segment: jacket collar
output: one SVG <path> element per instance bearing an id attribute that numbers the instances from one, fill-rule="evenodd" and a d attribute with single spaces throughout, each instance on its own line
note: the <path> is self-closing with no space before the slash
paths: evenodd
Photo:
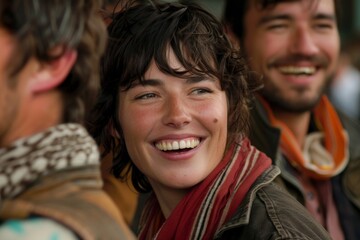
<path id="1" fill-rule="evenodd" d="M 278 147 L 280 143 L 280 135 L 281 133 L 279 129 L 270 125 L 268 119 L 266 111 L 258 100 L 254 100 L 253 105 L 254 105 L 251 110 L 251 122 L 255 123 L 252 124 L 249 137 L 253 145 L 257 147 L 260 151 L 265 152 L 273 161 L 278 158 L 279 151 Z"/>
<path id="2" fill-rule="evenodd" d="M 249 224 L 250 217 L 253 203 L 255 198 L 256 198 L 256 194 L 258 190 L 274 181 L 274 179 L 280 174 L 280 170 L 277 166 L 272 166 L 262 174 L 256 181 L 253 185 L 243 201 L 239 207 L 237 211 L 232 218 L 223 225 L 215 235 L 215 238 L 217 238 L 223 233 L 229 229 L 240 226 Z"/>

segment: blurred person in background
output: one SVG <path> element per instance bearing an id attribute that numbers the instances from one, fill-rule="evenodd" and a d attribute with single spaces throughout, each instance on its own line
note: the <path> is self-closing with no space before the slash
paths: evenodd
<path id="1" fill-rule="evenodd" d="M 346 41 L 344 41 L 341 51 L 336 73 L 333 79 L 328 92 L 330 100 L 333 102 L 334 106 L 341 110 L 353 119 L 360 120 L 360 34 L 352 36 Z"/>

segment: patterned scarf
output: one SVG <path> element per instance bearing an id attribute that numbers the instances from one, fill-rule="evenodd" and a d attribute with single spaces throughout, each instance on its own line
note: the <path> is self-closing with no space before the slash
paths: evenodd
<path id="1" fill-rule="evenodd" d="M 46 175 L 51 172 L 56 171 L 80 167 L 86 165 L 99 165 L 99 155 L 97 147 L 93 139 L 89 136 L 87 132 L 81 125 L 75 124 L 63 124 L 47 129 L 46 131 L 39 133 L 27 138 L 20 139 L 15 142 L 9 147 L 0 149 L 0 204 L 2 199 L 12 198 L 23 191 L 33 182 L 40 177 Z"/>
<path id="2" fill-rule="evenodd" d="M 348 138 L 346 133 L 343 128 L 339 118 L 335 110 L 325 95 L 323 96 L 318 104 L 313 111 L 315 122 L 320 131 L 308 135 L 305 140 L 304 148 L 302 151 L 291 130 L 280 120 L 275 117 L 268 103 L 263 98 L 259 97 L 260 102 L 261 102 L 268 114 L 269 120 L 272 125 L 281 129 L 280 146 L 283 153 L 292 165 L 300 170 L 310 177 L 315 179 L 322 180 L 328 179 L 340 173 L 346 166 L 349 160 L 348 147 Z"/>
<path id="3" fill-rule="evenodd" d="M 209 175 L 204 181 L 194 187 L 179 203 L 168 218 L 165 220 L 155 196 L 151 198 L 145 207 L 140 224 L 141 233 L 140 231 L 139 239 L 177 239 L 181 240 L 186 239 L 212 239 L 214 235 L 226 221 L 232 217 L 252 185 L 255 181 L 264 171 L 270 167 L 271 163 L 270 159 L 251 145 L 248 139 L 244 139 L 240 145 L 234 144 L 227 153 L 224 158 L 214 170 Z"/>

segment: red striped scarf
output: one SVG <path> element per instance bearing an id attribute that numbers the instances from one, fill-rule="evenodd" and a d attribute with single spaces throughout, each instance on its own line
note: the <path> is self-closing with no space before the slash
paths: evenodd
<path id="1" fill-rule="evenodd" d="M 224 158 L 214 170 L 209 175 L 204 181 L 194 187 L 179 203 L 167 219 L 165 220 L 157 200 L 154 196 L 150 200 L 145 207 L 140 224 L 141 231 L 139 235 L 139 239 L 177 239 L 181 240 L 186 239 L 212 239 L 214 235 L 225 222 L 231 218 L 254 182 L 264 171 L 270 167 L 271 163 L 270 159 L 264 154 L 251 145 L 248 139 L 244 139 L 240 144 L 234 144 L 227 153 Z"/>

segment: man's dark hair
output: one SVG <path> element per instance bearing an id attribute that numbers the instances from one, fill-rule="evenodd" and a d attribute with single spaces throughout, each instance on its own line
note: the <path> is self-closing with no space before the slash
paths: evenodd
<path id="1" fill-rule="evenodd" d="M 77 59 L 71 71 L 59 88 L 62 93 L 64 105 L 63 122 L 84 122 L 85 113 L 91 108 L 99 86 L 99 62 L 105 47 L 106 39 L 106 34 L 105 27 L 100 17 L 97 13 L 101 6 L 101 0 L 11 0 L 9 1 L 1 1 L 0 6 L 0 27 L 14 36 L 16 43 L 16 47 L 9 64 L 9 76 L 16 77 L 17 73 L 24 67 L 29 59 L 34 58 L 42 62 L 50 62 L 62 56 L 68 50 L 75 50 L 77 53 Z M 56 55 L 54 55 L 53 49 L 58 46 L 62 47 L 63 51 Z M 11 82 L 8 84 L 17 84 Z"/>
<path id="2" fill-rule="evenodd" d="M 254 4 L 260 9 L 265 9 L 271 7 L 273 7 L 278 4 L 284 2 L 308 1 L 317 1 L 315 0 L 226 0 L 224 10 L 223 16 L 223 20 L 224 24 L 229 26 L 236 36 L 241 42 L 244 37 L 245 31 L 244 21 L 246 13 L 249 7 L 250 3 Z M 337 20 L 340 16 L 340 5 L 339 0 L 334 0 L 336 14 Z"/>

